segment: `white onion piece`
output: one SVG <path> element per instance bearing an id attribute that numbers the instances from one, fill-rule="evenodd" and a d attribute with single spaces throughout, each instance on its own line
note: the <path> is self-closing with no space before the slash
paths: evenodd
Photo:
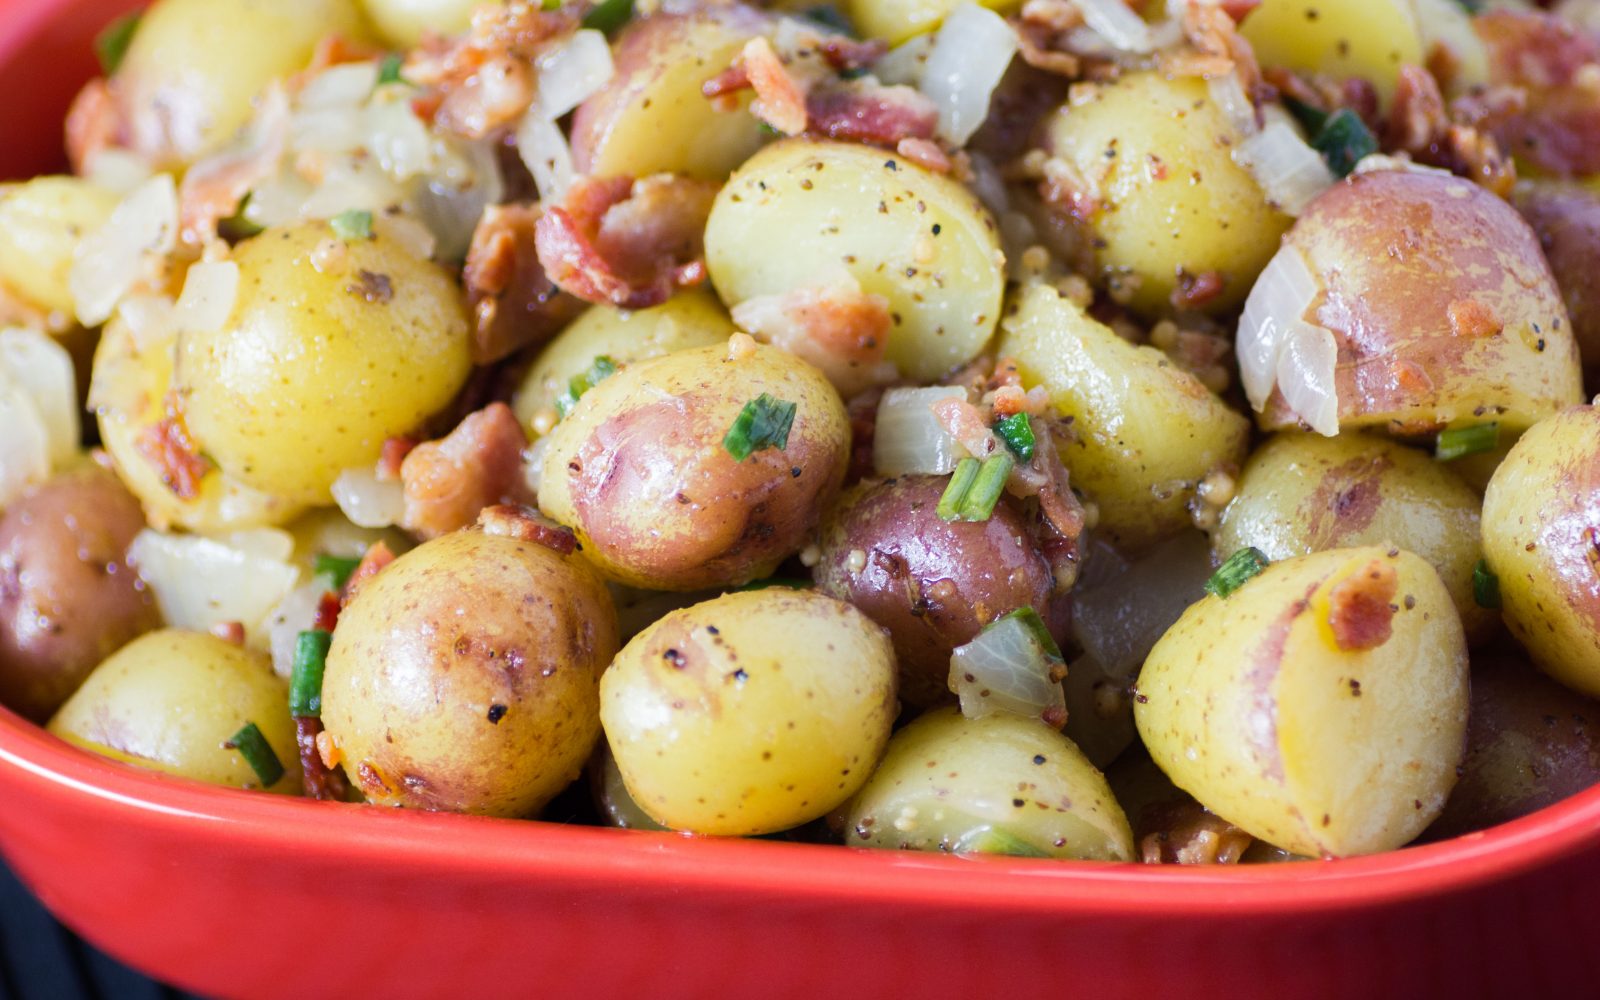
<path id="1" fill-rule="evenodd" d="M 1337 361 L 1337 346 L 1333 333 L 1325 328 L 1301 323 L 1290 332 L 1279 355 L 1277 370 L 1277 384 L 1290 408 L 1317 433 L 1330 437 L 1336 436 L 1339 430 L 1337 391 L 1335 381 Z"/>
<path id="2" fill-rule="evenodd" d="M 301 88 L 296 98 L 297 105 L 302 109 L 353 108 L 364 105 L 377 85 L 379 74 L 378 61 L 373 61 L 342 63 L 323 70 Z"/>
<path id="3" fill-rule="evenodd" d="M 299 570 L 283 561 L 238 548 L 223 541 L 196 535 L 174 535 L 147 528 L 134 538 L 127 557 L 153 593 L 165 621 L 173 627 L 204 630 L 229 621 L 243 624 L 249 644 L 256 648 L 267 648 L 266 620 L 271 610 L 281 603 L 298 582 Z"/>
<path id="4" fill-rule="evenodd" d="M 104 226 L 84 238 L 77 247 L 68 280 L 80 323 L 89 327 L 100 325 L 111 316 L 118 301 L 138 282 L 143 273 L 145 253 L 168 254 L 175 248 L 178 229 L 178 203 L 176 186 L 171 175 L 162 173 L 145 182 L 120 203 Z"/>
<path id="5" fill-rule="evenodd" d="M 1239 325 L 1236 342 L 1242 385 L 1253 408 L 1259 413 L 1264 409 L 1276 381 L 1279 354 L 1290 331 L 1306 322 L 1304 317 L 1321 289 L 1301 252 L 1291 244 L 1285 244 L 1263 271 L 1250 292 Z"/>
<path id="6" fill-rule="evenodd" d="M 146 161 L 133 152 L 112 146 L 93 152 L 84 165 L 83 177 L 96 185 L 123 196 L 129 194 L 152 176 L 153 170 Z"/>
<path id="7" fill-rule="evenodd" d="M 965 390 L 958 387 L 930 387 L 926 388 L 898 388 L 885 391 L 878 408 L 873 443 L 874 468 L 878 475 L 891 478 L 911 474 L 943 475 L 952 472 L 960 458 L 966 456 L 966 451 L 955 438 L 944 429 L 931 408 L 943 399 L 967 399 Z"/>
<path id="8" fill-rule="evenodd" d="M 1290 216 L 1300 216 L 1311 201 L 1334 184 L 1336 180 L 1321 155 L 1309 146 L 1294 128 L 1282 121 L 1271 121 L 1264 128 L 1242 140 L 1233 148 L 1232 159 L 1252 174 L 1270 201 Z"/>
<path id="9" fill-rule="evenodd" d="M 1190 605 L 1204 596 L 1204 585 L 1213 573 L 1209 542 L 1203 534 L 1191 531 L 1164 542 L 1114 575 L 1091 586 L 1082 585 L 1074 591 L 1073 634 L 1087 655 L 1099 663 L 1109 677 L 1132 681 L 1152 647 Z"/>
<path id="10" fill-rule="evenodd" d="M 938 109 L 938 133 L 956 147 L 963 146 L 988 115 L 992 94 L 1020 45 L 1015 31 L 998 13 L 970 2 L 963 2 L 946 19 L 937 33 L 933 48 L 926 62 L 920 88 Z"/>
<path id="11" fill-rule="evenodd" d="M 365 144 L 386 174 L 397 181 L 424 175 L 435 169 L 437 161 L 433 138 L 425 124 L 415 115 L 408 100 L 377 103 L 367 110 Z"/>
<path id="12" fill-rule="evenodd" d="M 949 689 L 959 696 L 961 714 L 970 719 L 979 719 L 998 712 L 1008 712 L 1025 717 L 1065 721 L 1065 697 L 1060 680 L 1051 678 L 1052 670 L 1062 669 L 1062 663 L 1048 652 L 1030 627 L 1020 617 L 1008 616 L 985 627 L 978 637 L 953 651 L 949 675 Z"/>
<path id="13" fill-rule="evenodd" d="M 389 205 L 404 203 L 406 192 L 375 161 L 353 158 L 339 161 L 326 172 L 320 184 L 313 188 L 299 208 L 300 217 L 307 219 L 331 219 L 348 210 L 366 210 L 376 215 L 386 210 Z"/>
<path id="14" fill-rule="evenodd" d="M 237 264 L 230 261 L 200 262 L 192 265 L 187 273 L 183 290 L 176 304 L 176 323 L 180 330 L 197 333 L 207 333 L 221 330 L 231 314 L 236 301 L 239 283 L 239 270 Z"/>
<path id="15" fill-rule="evenodd" d="M 342 513 L 353 523 L 364 528 L 384 528 L 399 523 L 404 513 L 404 494 L 402 485 L 398 480 L 380 481 L 372 469 L 346 469 L 334 482 L 331 489 L 332 497 Z"/>
<path id="16" fill-rule="evenodd" d="M 914 37 L 889 51 L 872 64 L 872 75 L 884 85 L 903 85 L 920 88 L 925 72 L 926 64 L 934 45 L 934 36 L 929 33 Z"/>
<path id="17" fill-rule="evenodd" d="M 437 249 L 438 240 L 428 226 L 408 216 L 399 214 L 381 214 L 374 217 L 373 229 L 380 237 L 395 242 L 420 259 L 433 259 Z"/>
<path id="18" fill-rule="evenodd" d="M 492 146 L 487 143 L 457 145 L 450 160 L 454 162 L 447 178 L 432 177 L 416 195 L 417 214 L 435 239 L 435 253 L 446 259 L 458 259 L 466 255 L 473 235 L 486 207 L 501 201 L 504 195 L 504 185 Z"/>
<path id="19" fill-rule="evenodd" d="M 549 202 L 559 201 L 571 184 L 575 173 L 570 146 L 556 123 L 531 114 L 524 117 L 517 130 L 516 138 L 519 155 L 532 175 L 542 200 Z"/>
<path id="20" fill-rule="evenodd" d="M 126 296 L 117 306 L 116 314 L 126 326 L 138 353 L 169 343 L 175 338 L 178 328 L 177 314 L 174 301 L 166 295 L 136 295 Z"/>
<path id="21" fill-rule="evenodd" d="M 572 110 L 607 84 L 615 73 L 610 47 L 603 33 L 593 29 L 583 29 L 574 33 L 563 42 L 541 52 L 537 60 L 538 72 L 536 94 L 530 111 L 547 121 L 554 121 Z"/>
<path id="22" fill-rule="evenodd" d="M 48 478 L 51 470 L 50 436 L 45 422 L 28 394 L 14 384 L 4 372 L 0 371 L 0 445 L 0 510 L 8 505 L 29 487 Z"/>
<path id="23" fill-rule="evenodd" d="M 269 613 L 266 622 L 266 630 L 274 670 L 280 677 L 289 678 L 292 674 L 295 653 L 299 632 L 311 630 L 316 620 L 322 597 L 327 591 L 326 580 L 316 580 L 294 589 Z"/>
<path id="24" fill-rule="evenodd" d="M 1245 91 L 1239 74 L 1235 71 L 1207 79 L 1207 85 L 1210 98 L 1234 130 L 1242 137 L 1253 135 L 1258 129 L 1255 106 Z"/>
<path id="25" fill-rule="evenodd" d="M 222 540 L 231 547 L 248 554 L 275 561 L 288 562 L 295 548 L 293 536 L 284 530 L 272 528 L 256 528 L 235 531 L 224 536 Z"/>
<path id="26" fill-rule="evenodd" d="M 65 465 L 78 453 L 81 431 L 74 364 L 68 352 L 49 335 L 25 328 L 0 329 L 0 371 L 7 376 L 14 391 L 19 391 L 30 400 L 42 423 L 46 434 L 49 463 L 56 468 Z M 9 432 L 9 426 L 0 420 L 0 436 Z"/>
<path id="27" fill-rule="evenodd" d="M 1146 22 L 1121 0 L 1075 0 L 1087 27 L 1115 50 L 1132 53 L 1150 53 L 1158 48 L 1161 40 Z"/>

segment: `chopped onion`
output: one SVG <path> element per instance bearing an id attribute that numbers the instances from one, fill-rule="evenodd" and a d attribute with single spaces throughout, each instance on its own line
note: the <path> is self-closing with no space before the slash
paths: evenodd
<path id="1" fill-rule="evenodd" d="M 1207 79 L 1207 86 L 1212 101 L 1239 136 L 1246 137 L 1254 134 L 1259 129 L 1255 106 L 1245 91 L 1237 70 Z"/>
<path id="2" fill-rule="evenodd" d="M 435 239 L 436 253 L 444 259 L 459 259 L 467 253 L 473 235 L 486 207 L 500 202 L 504 195 L 504 184 L 492 145 L 488 143 L 459 144 L 454 151 L 460 167 L 449 171 L 449 178 L 431 177 L 416 196 L 417 214 Z"/>
<path id="3" fill-rule="evenodd" d="M 547 121 L 557 120 L 604 87 L 614 77 L 615 71 L 609 44 L 602 32 L 592 29 L 583 29 L 574 33 L 563 42 L 540 52 L 537 61 L 538 72 L 536 94 L 530 112 Z"/>
<path id="4" fill-rule="evenodd" d="M 1133 53 L 1150 53 L 1159 48 L 1163 39 L 1137 14 L 1121 0 L 1074 0 L 1082 13 L 1087 27 L 1115 50 Z"/>
<path id="5" fill-rule="evenodd" d="M 945 429 L 933 412 L 934 404 L 947 399 L 967 399 L 966 391 L 960 387 L 893 388 L 885 392 L 879 404 L 873 441 L 874 470 L 882 477 L 896 477 L 911 474 L 944 475 L 953 471 L 959 459 L 967 455 L 966 449 Z"/>
<path id="6" fill-rule="evenodd" d="M 98 186 L 123 196 L 129 194 L 152 176 L 152 168 L 144 159 L 130 151 L 112 146 L 93 152 L 84 166 L 83 174 L 86 179 Z"/>
<path id="7" fill-rule="evenodd" d="M 128 558 L 151 589 L 165 621 L 173 627 L 206 630 L 217 624 L 237 621 L 245 627 L 248 642 L 257 649 L 267 647 L 266 619 L 270 611 L 281 603 L 298 582 L 299 570 L 286 562 L 257 551 L 249 551 L 219 540 L 196 535 L 175 535 L 148 529 L 140 532 L 129 547 Z"/>
<path id="8" fill-rule="evenodd" d="M 1332 437 L 1339 433 L 1338 404 L 1335 380 L 1337 361 L 1337 346 L 1333 333 L 1325 328 L 1302 323 L 1290 332 L 1279 355 L 1277 370 L 1277 383 L 1290 409 L 1319 434 Z"/>
<path id="9" fill-rule="evenodd" d="M 187 273 L 183 290 L 176 304 L 176 323 L 180 330 L 197 333 L 207 333 L 221 330 L 231 314 L 236 301 L 239 282 L 239 270 L 237 264 L 230 261 L 200 262 L 191 266 Z"/>
<path id="10" fill-rule="evenodd" d="M 373 225 L 376 233 L 385 239 L 392 240 L 420 259 L 434 259 L 439 241 L 428 226 L 408 216 L 399 214 L 380 214 L 375 217 Z"/>
<path id="11" fill-rule="evenodd" d="M 1321 290 L 1298 247 L 1286 243 L 1267 265 L 1251 290 L 1240 321 L 1236 342 L 1242 385 L 1253 408 L 1258 412 L 1263 411 L 1276 382 L 1279 354 L 1290 331 L 1308 324 L 1304 317 Z"/>
<path id="12" fill-rule="evenodd" d="M 872 75 L 884 85 L 905 85 L 920 88 L 925 72 L 926 63 L 934 46 L 934 34 L 925 34 L 914 37 L 889 51 L 872 64 Z"/>
<path id="13" fill-rule="evenodd" d="M 145 182 L 120 203 L 104 226 L 82 239 L 75 252 L 69 280 L 79 322 L 88 327 L 99 326 L 111 316 L 118 301 L 137 284 L 143 272 L 145 253 L 168 254 L 175 248 L 178 230 L 178 203 L 176 186 L 171 175 L 162 173 Z"/>
<path id="14" fill-rule="evenodd" d="M 1203 534 L 1191 531 L 1162 543 L 1112 577 L 1074 591 L 1073 634 L 1088 656 L 1094 659 L 1109 677 L 1132 681 L 1152 647 L 1189 606 L 1204 596 L 1204 585 L 1213 573 L 1209 542 Z"/>
<path id="15" fill-rule="evenodd" d="M 380 67 L 376 60 L 361 62 L 342 63 L 323 70 L 300 89 L 296 101 L 300 108 L 310 110 L 334 108 L 351 109 L 365 104 L 377 85 Z"/>
<path id="16" fill-rule="evenodd" d="M 542 199 L 548 202 L 560 201 L 570 185 L 575 174 L 570 146 L 558 125 L 537 115 L 530 114 L 524 117 L 517 130 L 516 138 L 519 155 L 531 173 Z"/>
<path id="17" fill-rule="evenodd" d="M 399 523 L 404 515 L 404 494 L 402 485 L 398 480 L 380 481 L 374 471 L 369 469 L 346 469 L 334 482 L 331 489 L 332 496 L 341 511 L 352 523 L 365 528 L 384 528 Z"/>
<path id="18" fill-rule="evenodd" d="M 1291 216 L 1300 216 L 1311 201 L 1335 183 L 1335 178 L 1321 155 L 1309 146 L 1293 127 L 1282 121 L 1271 121 L 1262 129 L 1239 142 L 1232 151 L 1233 160 L 1251 173 L 1271 202 Z"/>
<path id="19" fill-rule="evenodd" d="M 4 429 L 0 436 L 0 509 L 4 508 L 30 486 L 48 479 L 51 469 L 51 448 L 50 435 L 44 419 L 39 413 L 29 394 L 14 384 L 4 371 L 0 371 L 0 428 Z"/>
<path id="20" fill-rule="evenodd" d="M 415 115 L 408 101 L 379 102 L 367 110 L 365 118 L 367 131 L 363 138 L 365 146 L 377 160 L 383 171 L 397 181 L 427 174 L 437 166 L 433 138 L 425 124 Z"/>
<path id="21" fill-rule="evenodd" d="M 939 109 L 938 130 L 940 135 L 955 146 L 962 147 L 987 117 L 993 92 L 1018 49 L 1019 42 L 1015 30 L 999 15 L 974 3 L 964 2 L 947 17 L 936 36 L 933 48 L 927 59 L 920 87 Z"/>
<path id="22" fill-rule="evenodd" d="M 272 528 L 241 529 L 230 533 L 222 539 L 230 546 L 242 552 L 274 561 L 287 562 L 294 552 L 294 537 L 285 531 Z"/>
<path id="23" fill-rule="evenodd" d="M 330 219 L 350 210 L 365 210 L 377 215 L 392 205 L 404 202 L 406 191 L 373 160 L 358 158 L 340 159 L 327 170 L 321 182 L 312 189 L 299 208 L 300 217 L 310 219 Z"/>
<path id="24" fill-rule="evenodd" d="M 176 336 L 178 325 L 175 304 L 171 298 L 165 295 L 131 295 L 124 298 L 117 306 L 116 314 L 126 326 L 131 336 L 136 351 L 140 353 L 170 342 Z"/>
<path id="25" fill-rule="evenodd" d="M 977 720 L 1000 711 L 1047 721 L 1057 726 L 1066 719 L 1065 698 L 1060 679 L 1064 674 L 1064 665 L 1047 650 L 1034 630 L 1020 614 L 1007 615 L 983 629 L 977 638 L 953 651 L 948 686 L 959 697 L 962 716 Z"/>
<path id="26" fill-rule="evenodd" d="M 311 630 L 315 622 L 322 597 L 328 590 L 325 580 L 314 580 L 310 583 L 294 588 L 269 614 L 265 624 L 274 672 L 285 679 L 291 676 L 299 632 Z"/>
<path id="27" fill-rule="evenodd" d="M 11 387 L 28 398 L 41 421 L 46 434 L 48 462 L 58 468 L 71 461 L 78 451 L 81 432 L 74 365 L 71 357 L 61 345 L 48 335 L 26 328 L 0 329 L 0 372 L 7 376 Z M 10 433 L 8 425 L 0 420 L 0 434 Z"/>

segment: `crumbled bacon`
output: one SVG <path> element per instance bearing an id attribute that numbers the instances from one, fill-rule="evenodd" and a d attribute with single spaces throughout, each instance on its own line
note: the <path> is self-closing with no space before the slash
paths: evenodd
<path id="1" fill-rule="evenodd" d="M 420 116 L 443 130 L 468 138 L 482 138 L 518 120 L 535 97 L 536 76 L 533 64 L 541 48 L 554 39 L 578 28 L 578 14 L 566 5 L 545 11 L 542 4 L 519 2 L 485 5 L 474 14 L 471 31 L 453 42 L 427 41 L 406 63 L 407 78 L 425 87 L 412 104 Z"/>
<path id="2" fill-rule="evenodd" d="M 191 501 L 198 497 L 203 479 L 214 466 L 201 452 L 188 433 L 180 410 L 176 405 L 176 397 L 169 394 L 167 412 L 164 419 L 142 430 L 135 439 L 135 447 L 159 472 L 162 483 L 180 500 Z"/>
<path id="3" fill-rule="evenodd" d="M 1169 299 L 1176 310 L 1198 310 L 1217 298 L 1225 290 L 1226 282 L 1221 272 L 1214 270 L 1206 271 L 1197 275 L 1180 269 L 1176 286 Z"/>
<path id="4" fill-rule="evenodd" d="M 1600 36 L 1580 29 L 1563 18 L 1543 12 L 1500 9 L 1477 16 L 1475 27 L 1490 51 L 1490 83 L 1520 93 L 1523 100 L 1500 98 L 1486 102 L 1481 95 L 1469 95 L 1462 101 L 1483 116 L 1479 121 L 1505 149 L 1545 173 L 1561 176 L 1581 176 L 1600 172 L 1600 85 Z"/>
<path id="5" fill-rule="evenodd" d="M 562 204 L 549 207 L 536 223 L 535 245 L 540 266 L 560 288 L 584 301 L 637 309 L 662 303 L 678 288 L 704 281 L 703 232 L 717 186 L 709 182 L 658 174 L 636 181 L 629 177 L 580 178 L 570 187 Z"/>
<path id="6" fill-rule="evenodd" d="M 477 522 L 486 534 L 505 536 L 542 545 L 562 555 L 570 555 L 577 550 L 577 541 L 573 532 L 546 517 L 533 507 L 520 504 L 503 504 L 485 508 L 478 516 Z"/>
<path id="7" fill-rule="evenodd" d="M 1385 151 L 1408 153 L 1418 162 L 1441 167 L 1468 178 L 1503 197 L 1508 197 L 1516 178 L 1514 163 L 1502 154 L 1493 136 L 1466 122 L 1468 111 L 1447 109 L 1437 82 L 1427 70 L 1409 65 L 1401 68 L 1390 113 L 1382 131 Z"/>
<path id="8" fill-rule="evenodd" d="M 540 212 L 534 204 L 489 205 L 475 229 L 462 274 L 475 323 L 471 357 L 477 366 L 496 362 L 524 348 L 543 345 L 583 309 L 583 302 L 559 289 L 539 263 L 536 247 L 536 225 Z"/>
<path id="9" fill-rule="evenodd" d="M 851 429 L 850 465 L 846 481 L 851 484 L 875 475 L 874 450 L 877 411 L 883 395 L 883 388 L 874 388 L 850 399 L 846 407 Z"/>
<path id="10" fill-rule="evenodd" d="M 109 82 L 103 78 L 95 78 L 85 85 L 73 101 L 65 122 L 66 149 L 73 170 L 80 174 L 84 173 L 95 155 L 105 149 L 120 145 L 126 140 L 127 127 Z"/>
<path id="11" fill-rule="evenodd" d="M 379 481 L 392 481 L 398 478 L 405 458 L 420 442 L 413 438 L 402 436 L 387 438 L 383 443 L 376 471 L 376 475 Z"/>
<path id="12" fill-rule="evenodd" d="M 852 80 L 813 88 L 806 98 L 806 132 L 836 140 L 856 142 L 895 148 L 906 139 L 928 140 L 933 137 L 937 124 L 937 110 L 932 101 L 920 92 L 904 85 L 887 86 L 864 80 Z"/>
<path id="13" fill-rule="evenodd" d="M 319 600 L 312 624 L 312 629 L 332 633 L 335 629 L 342 606 L 340 596 L 328 590 L 322 594 Z"/>
<path id="14" fill-rule="evenodd" d="M 522 451 L 528 445 L 525 433 L 509 407 L 502 403 L 495 403 L 466 417 L 447 437 L 419 445 L 408 454 L 400 468 L 405 502 L 401 526 L 428 539 L 472 524 L 484 508 L 497 504 L 522 502 L 531 498 L 523 470 Z"/>
<path id="15" fill-rule="evenodd" d="M 818 51 L 826 62 L 835 70 L 846 71 L 860 70 L 868 67 L 888 51 L 889 45 L 881 40 L 856 40 L 840 35 L 830 35 L 823 38 L 817 46 Z"/>
<path id="16" fill-rule="evenodd" d="M 1238 31 L 1237 16 L 1220 6 L 1207 3 L 1189 3 L 1184 6 L 1182 29 L 1195 55 L 1213 61 L 1209 67 L 1198 67 L 1202 76 L 1231 71 L 1237 74 L 1247 94 L 1254 93 L 1262 79 L 1262 73 L 1250 45 Z"/>
<path id="17" fill-rule="evenodd" d="M 242 148 L 223 152 L 196 164 L 184 175 L 179 192 L 182 237 L 191 244 L 202 245 L 216 236 L 218 223 L 234 215 L 250 191 L 276 171 L 285 154 L 290 136 L 290 108 L 284 89 L 274 84 L 263 94 L 252 127 L 252 139 Z"/>
<path id="18" fill-rule="evenodd" d="M 1503 325 L 1493 311 L 1487 306 L 1475 299 L 1468 298 L 1450 302 L 1447 308 L 1447 313 L 1452 330 L 1457 337 L 1466 338 L 1476 338 L 1496 335 L 1503 329 Z"/>
<path id="19" fill-rule="evenodd" d="M 340 596 L 341 606 L 348 606 L 366 582 L 377 575 L 386 567 L 395 560 L 396 556 L 383 540 L 379 540 L 368 547 L 361 560 L 346 582 Z"/>
<path id="20" fill-rule="evenodd" d="M 1374 559 L 1364 568 L 1333 585 L 1329 592 L 1328 622 L 1336 645 L 1342 651 L 1360 651 L 1373 649 L 1386 643 L 1392 634 L 1392 621 L 1399 608 L 1392 603 L 1398 588 L 1398 573 L 1390 560 Z"/>
<path id="21" fill-rule="evenodd" d="M 1139 818 L 1141 860 L 1146 864 L 1236 864 L 1255 840 L 1249 834 L 1212 813 L 1195 801 L 1185 800 L 1146 806 Z"/>
<path id="22" fill-rule="evenodd" d="M 350 792 L 345 774 L 337 768 L 337 746 L 325 731 L 319 717 L 295 717 L 297 747 L 301 765 L 303 789 L 306 797 L 323 801 L 344 801 Z M 335 752 L 324 752 L 323 744 L 333 748 Z M 335 763 L 330 763 L 328 758 L 333 758 Z"/>
<path id="23" fill-rule="evenodd" d="M 746 78 L 756 96 L 750 107 L 750 113 L 785 135 L 798 135 L 806 130 L 808 118 L 806 86 L 788 71 L 769 41 L 759 35 L 746 44 L 739 57 Z"/>
<path id="24" fill-rule="evenodd" d="M 880 295 L 864 293 L 852 279 L 838 284 L 799 288 L 780 294 L 752 298 L 737 305 L 731 312 L 736 323 L 750 333 L 817 366 L 846 399 L 874 386 L 888 384 L 900 376 L 895 366 L 884 359 L 892 321 L 887 301 Z"/>
<path id="25" fill-rule="evenodd" d="M 950 173 L 953 166 L 952 160 L 938 144 L 928 139 L 922 138 L 907 137 L 899 140 L 895 147 L 895 151 L 906 159 L 936 173 Z"/>

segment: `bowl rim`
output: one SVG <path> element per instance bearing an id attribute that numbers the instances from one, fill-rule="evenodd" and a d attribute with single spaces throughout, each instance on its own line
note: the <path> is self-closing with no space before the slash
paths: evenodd
<path id="1" fill-rule="evenodd" d="M 680 894 L 684 888 L 727 898 L 814 899 L 841 902 L 916 904 L 975 912 L 1042 915 L 1217 915 L 1220 902 L 1235 916 L 1347 911 L 1471 890 L 1550 865 L 1600 841 L 1600 784 L 1524 818 L 1453 839 L 1360 858 L 1244 866 L 1181 866 L 986 857 L 732 839 L 403 810 L 316 801 L 212 786 L 100 758 L 0 707 L 0 784 L 12 786 L 10 798 L 25 814 L 30 795 L 52 798 L 79 812 L 102 812 L 104 820 L 214 838 L 218 846 L 300 856 L 333 854 L 357 865 L 376 857 L 395 872 L 529 884 L 548 881 Z"/>

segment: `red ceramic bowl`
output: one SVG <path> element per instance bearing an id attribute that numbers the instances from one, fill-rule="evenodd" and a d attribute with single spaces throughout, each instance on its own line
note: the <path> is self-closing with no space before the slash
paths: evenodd
<path id="1" fill-rule="evenodd" d="M 1600 975 L 1600 787 L 1514 824 L 1454 841 L 1350 861 L 1205 870 L 881 853 L 773 842 L 696 840 L 667 835 L 392 811 L 247 794 L 159 776 L 91 757 L 0 709 L 0 849 L 20 875 L 65 922 L 116 957 L 193 990 L 226 997 L 408 996 L 1075 996 L 1152 998 L 1199 994 L 1231 997 L 1593 995 Z M 88 39 L 132 0 L 0 0 L 0 177 L 58 168 L 60 124 L 69 95 L 93 71 Z"/>

